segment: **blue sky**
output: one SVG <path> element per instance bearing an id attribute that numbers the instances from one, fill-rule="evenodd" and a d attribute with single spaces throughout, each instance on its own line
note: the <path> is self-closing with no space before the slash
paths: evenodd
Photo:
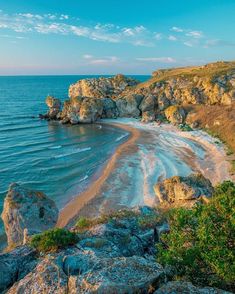
<path id="1" fill-rule="evenodd" d="M 114 74 L 118 73 L 135 74 L 150 74 L 153 70 L 160 68 L 202 64 L 213 61 L 222 60 L 235 60 L 235 0 L 230 0 L 170 0 L 166 1 L 150 0 L 89 0 L 7 0 L 0 0 L 0 75 L 37 74 Z"/>

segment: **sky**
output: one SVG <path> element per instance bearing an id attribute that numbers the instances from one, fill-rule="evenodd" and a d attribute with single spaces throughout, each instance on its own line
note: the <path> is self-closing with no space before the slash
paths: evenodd
<path id="1" fill-rule="evenodd" d="M 151 74 L 155 69 L 182 66 L 198 65 L 220 60 L 235 60 L 235 0 L 134 0 L 7 0 L 0 0 L 0 75 L 26 75 L 81 74 Z"/>

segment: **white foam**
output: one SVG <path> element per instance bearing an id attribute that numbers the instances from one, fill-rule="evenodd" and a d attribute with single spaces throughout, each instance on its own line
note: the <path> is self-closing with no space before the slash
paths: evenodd
<path id="1" fill-rule="evenodd" d="M 128 136 L 128 133 L 126 133 L 122 135 L 115 140 L 117 142 L 118 142 L 124 138 Z"/>
<path id="2" fill-rule="evenodd" d="M 53 149 L 51 150 L 55 149 L 59 149 L 63 146 L 59 145 L 57 146 L 53 146 L 47 148 L 49 149 Z"/>
<path id="3" fill-rule="evenodd" d="M 53 157 L 55 158 L 61 158 L 69 156 L 75 154 L 83 152 L 90 151 L 91 149 L 91 147 L 87 147 L 85 148 L 80 148 L 73 150 L 73 151 L 62 154 L 60 154 Z"/>

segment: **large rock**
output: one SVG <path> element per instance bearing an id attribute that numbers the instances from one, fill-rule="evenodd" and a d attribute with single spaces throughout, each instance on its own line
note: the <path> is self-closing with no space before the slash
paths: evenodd
<path id="1" fill-rule="evenodd" d="M 119 116 L 122 117 L 139 117 L 140 115 L 140 111 L 139 107 L 143 97 L 142 95 L 134 94 L 130 94 L 128 95 L 123 97 L 119 97 L 119 98 L 115 100 L 119 112 Z"/>
<path id="2" fill-rule="evenodd" d="M 55 263 L 51 260 L 45 259 L 37 265 L 35 269 L 18 282 L 13 285 L 7 293 L 10 294 L 22 294 L 20 293 L 29 294 L 35 294 L 33 293 L 42 294 L 46 293 L 49 294 L 61 294 L 68 293 L 68 279 L 67 275 L 63 272 L 62 268 Z"/>
<path id="3" fill-rule="evenodd" d="M 117 107 L 116 102 L 110 98 L 102 98 L 101 100 L 103 104 L 103 107 L 102 118 L 116 118 L 120 115 L 119 114 Z"/>
<path id="4" fill-rule="evenodd" d="M 78 293 L 104 293 L 108 294 L 141 293 L 151 293 L 151 289 L 157 287 L 162 284 L 165 279 L 165 275 L 162 266 L 155 262 L 154 260 L 141 257 L 133 256 L 134 257 L 105 259 L 98 260 L 96 265 L 94 265 L 92 270 L 78 276 L 71 276 L 69 279 L 69 293 L 73 294 Z"/>
<path id="5" fill-rule="evenodd" d="M 52 119 L 56 119 L 59 113 L 60 113 L 61 107 L 61 101 L 58 99 L 52 96 L 47 96 L 46 101 L 47 106 L 49 107 L 49 111 L 47 113 L 48 118 Z"/>
<path id="6" fill-rule="evenodd" d="M 32 191 L 21 186 L 15 183 L 14 183 L 9 186 L 9 189 L 4 201 L 3 211 L 1 216 L 3 220 L 9 246 L 13 246 L 17 244 L 22 244 L 26 235 L 30 235 L 41 232 L 50 228 L 54 227 L 57 221 L 58 215 L 58 210 L 55 205 L 54 201 L 48 198 L 44 193 L 37 191 Z"/>
<path id="7" fill-rule="evenodd" d="M 36 252 L 35 250 L 31 248 L 26 246 L 21 246 L 23 247 L 19 247 L 8 253 L 4 253 L 0 254 L 0 291 L 2 294 L 2 291 L 6 289 L 12 285 L 18 280 L 24 278 L 24 276 L 28 274 L 36 265 Z"/>
<path id="8" fill-rule="evenodd" d="M 209 180 L 204 177 L 203 175 L 199 174 L 192 174 L 186 177 L 175 176 L 167 179 L 162 182 L 155 185 L 154 188 L 156 195 L 161 203 L 171 204 L 178 205 L 192 205 L 202 197 L 211 197 L 213 192 L 213 188 Z"/>
<path id="9" fill-rule="evenodd" d="M 215 288 L 207 287 L 197 287 L 193 285 L 193 284 L 189 282 L 179 281 L 172 281 L 174 282 L 169 282 L 165 284 L 156 291 L 155 290 L 154 294 L 227 294 L 231 293 L 226 291 Z"/>
<path id="10" fill-rule="evenodd" d="M 165 113 L 166 118 L 173 124 L 182 124 L 184 121 L 186 117 L 186 114 L 183 108 L 179 106 L 175 105 L 173 105 L 166 108 Z"/>
<path id="11" fill-rule="evenodd" d="M 113 77 L 108 78 L 100 77 L 102 78 L 97 78 L 85 79 L 81 80 L 76 83 L 71 85 L 69 89 L 69 96 L 72 97 L 80 96 L 100 98 L 112 98 L 116 97 L 123 91 L 129 87 L 137 85 L 139 82 L 131 78 L 126 77 L 120 74 Z"/>

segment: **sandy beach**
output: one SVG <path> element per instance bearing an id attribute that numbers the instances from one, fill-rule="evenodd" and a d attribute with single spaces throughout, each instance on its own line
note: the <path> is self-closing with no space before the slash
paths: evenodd
<path id="1" fill-rule="evenodd" d="M 163 124 L 159 126 L 155 123 L 149 124 L 144 124 L 135 119 L 120 119 L 116 120 L 106 120 L 101 123 L 107 123 L 125 130 L 130 133 L 128 139 L 117 148 L 115 152 L 108 161 L 98 176 L 85 191 L 75 197 L 60 211 L 60 215 L 57 224 L 58 227 L 63 227 L 67 225 L 79 215 L 92 217 L 111 210 L 139 205 L 157 205 L 158 201 L 153 190 L 153 185 L 158 182 L 166 178 L 176 175 L 185 176 L 193 172 L 201 172 L 205 177 L 209 178 L 214 185 L 224 180 L 231 178 L 229 174 L 229 165 L 225 158 L 226 156 L 222 145 L 215 144 L 215 139 L 201 131 L 183 132 L 171 125 Z"/>

